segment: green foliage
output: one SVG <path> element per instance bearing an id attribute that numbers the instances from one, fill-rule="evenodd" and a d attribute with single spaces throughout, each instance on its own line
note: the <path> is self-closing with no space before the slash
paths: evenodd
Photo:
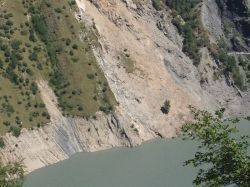
<path id="1" fill-rule="evenodd" d="M 40 10 L 31 12 L 30 13 L 34 30 L 45 45 L 47 54 L 51 68 L 49 75 L 49 82 L 51 87 L 53 88 L 58 99 L 59 106 L 64 112 L 64 114 L 68 115 L 89 116 L 98 111 L 100 106 L 105 106 L 107 112 L 111 105 L 110 98 L 114 98 L 110 89 L 105 87 L 107 91 L 103 93 L 104 87 L 101 82 L 106 82 L 104 76 L 97 63 L 94 55 L 91 49 L 91 45 L 94 45 L 97 40 L 95 33 L 92 29 L 88 28 L 82 24 L 79 24 L 74 17 L 66 16 L 67 15 L 71 14 L 71 10 L 76 3 L 73 1 L 61 1 L 61 8 L 57 8 L 58 2 L 54 0 L 50 1 L 39 1 L 39 3 L 35 4 L 35 8 Z M 81 31 L 86 34 L 85 41 L 81 42 L 78 38 L 79 37 L 77 33 Z M 66 18 L 60 20 L 60 23 L 56 24 L 58 22 L 58 15 L 59 13 Z M 93 101 L 92 99 L 93 95 L 97 95 L 97 100 Z M 88 90 L 83 96 L 81 90 Z"/>
<path id="2" fill-rule="evenodd" d="M 14 40 L 12 41 L 11 42 L 11 46 L 13 50 L 19 50 L 20 46 L 22 43 L 22 42 L 18 40 Z"/>
<path id="3" fill-rule="evenodd" d="M 10 114 L 14 113 L 14 109 L 12 105 L 7 102 L 8 103 L 2 103 L 1 107 L 2 105 L 1 109 L 2 111 L 8 114 Z"/>
<path id="4" fill-rule="evenodd" d="M 95 76 L 94 74 L 87 74 L 87 78 L 92 80 L 96 77 Z"/>
<path id="5" fill-rule="evenodd" d="M 170 106 L 170 102 L 171 101 L 167 100 L 163 103 L 165 104 L 161 107 L 161 111 L 165 114 L 168 114 L 170 110 L 171 104 Z"/>
<path id="6" fill-rule="evenodd" d="M 56 89 L 60 89 L 66 86 L 65 82 L 66 84 L 66 82 L 65 78 L 64 78 L 62 73 L 60 71 L 54 70 L 53 74 L 51 76 L 50 80 L 50 84 L 54 86 Z"/>
<path id="7" fill-rule="evenodd" d="M 45 20 L 41 15 L 36 15 L 36 14 L 32 16 L 32 22 L 35 30 L 40 36 L 42 41 L 47 42 L 49 38 L 48 30 L 46 25 Z"/>
<path id="8" fill-rule="evenodd" d="M 245 79 L 243 75 L 240 71 L 239 67 L 234 56 L 229 56 L 227 53 L 227 49 L 225 41 L 222 39 L 220 39 L 218 43 L 218 50 L 217 54 L 214 54 L 214 57 L 219 60 L 222 64 L 224 69 L 224 72 L 232 75 L 232 78 L 235 84 L 239 89 L 244 90 L 246 89 L 245 83 L 244 79 Z M 242 62 L 242 60 L 238 61 L 242 64 L 246 63 L 244 62 Z"/>
<path id="9" fill-rule="evenodd" d="M 37 61 L 38 59 L 38 57 L 36 53 L 34 52 L 33 52 L 29 55 L 29 59 L 32 61 Z"/>
<path id="10" fill-rule="evenodd" d="M 42 102 L 36 86 L 35 82 L 39 76 L 46 77 L 51 69 L 48 62 L 49 61 L 48 57 L 45 53 L 45 48 L 40 40 L 40 34 L 37 32 L 38 37 L 35 36 L 35 28 L 33 27 L 32 20 L 36 28 L 42 35 L 44 32 L 42 26 L 39 22 L 44 21 L 38 18 L 27 20 L 27 14 L 36 14 L 39 12 L 35 6 L 32 5 L 36 2 L 29 0 L 23 1 L 6 1 L 5 6 L 0 6 L 0 75 L 0 84 L 1 88 L 0 97 L 0 134 L 2 135 L 7 132 L 12 132 L 15 136 L 19 136 L 21 128 L 30 128 L 37 123 L 45 124 L 48 122 L 47 117 L 40 116 L 36 118 L 34 122 L 29 122 L 29 114 L 32 112 L 36 112 L 41 113 L 47 110 L 44 108 L 33 108 L 35 102 Z M 23 31 L 27 34 L 22 34 Z"/>
<path id="11" fill-rule="evenodd" d="M 72 6 L 74 6 L 76 4 L 75 0 L 71 0 L 70 2 L 69 0 L 69 5 Z"/>
<path id="12" fill-rule="evenodd" d="M 121 64 L 125 69 L 127 73 L 133 73 L 135 69 L 135 60 L 132 59 L 128 53 L 122 53 L 121 56 Z"/>
<path id="13" fill-rule="evenodd" d="M 245 78 L 244 76 L 240 71 L 238 66 L 235 66 L 232 70 L 232 77 L 234 81 L 234 84 L 237 85 L 238 88 L 242 90 L 245 90 L 246 88 L 245 82 Z"/>
<path id="14" fill-rule="evenodd" d="M 38 93 L 38 88 L 36 84 L 37 83 L 32 82 L 34 83 L 31 83 L 30 90 L 31 90 L 33 95 L 36 95 L 37 91 Z"/>
<path id="15" fill-rule="evenodd" d="M 152 4 L 154 8 L 158 11 L 162 10 L 161 0 L 152 0 Z"/>
<path id="16" fill-rule="evenodd" d="M 113 107 L 111 106 L 100 106 L 99 110 L 107 114 L 108 114 L 113 111 Z"/>
<path id="17" fill-rule="evenodd" d="M 18 137 L 20 136 L 21 132 L 21 128 L 16 126 L 11 126 L 10 128 L 10 132 L 11 131 L 13 136 Z"/>
<path id="18" fill-rule="evenodd" d="M 59 105 L 66 115 L 77 116 L 83 117 L 92 115 L 99 110 L 100 105 L 109 108 L 117 103 L 108 85 L 103 85 L 107 82 L 103 73 L 99 67 L 92 50 L 92 45 L 97 45 L 97 32 L 77 21 L 72 13 L 77 10 L 74 0 L 60 0 L 60 6 L 57 0 L 23 0 L 21 1 L 6 1 L 5 5 L 0 7 L 0 112 L 0 136 L 9 131 L 18 136 L 21 128 L 32 128 L 37 125 L 41 126 L 48 123 L 50 118 L 45 107 L 41 108 L 36 104 L 42 102 L 36 83 L 38 79 L 47 79 L 54 90 L 58 98 Z M 79 33 L 84 33 L 84 43 L 79 38 Z M 92 100 L 93 96 L 96 96 L 96 100 Z M 58 20 L 59 16 L 64 19 Z"/>
<path id="19" fill-rule="evenodd" d="M 182 29 L 184 38 L 183 49 L 183 51 L 189 55 L 193 60 L 195 65 L 198 65 L 200 61 L 200 57 L 201 55 L 199 53 L 199 41 L 196 36 L 193 29 L 192 28 L 187 22 L 183 27 Z"/>
<path id="20" fill-rule="evenodd" d="M 13 163 L 4 164 L 0 163 L 0 186 L 3 187 L 21 187 L 23 186 L 24 172 L 24 167 L 21 163 L 17 162 Z"/>
<path id="21" fill-rule="evenodd" d="M 245 69 L 248 64 L 248 61 L 243 59 L 240 55 L 239 60 L 239 65 L 243 67 Z"/>
<path id="22" fill-rule="evenodd" d="M 58 7 L 54 9 L 56 13 L 61 13 L 63 11 Z"/>
<path id="23" fill-rule="evenodd" d="M 234 134 L 239 131 L 229 125 L 238 121 L 236 120 L 223 120 L 223 110 L 216 112 L 214 116 L 210 113 L 205 111 L 201 111 L 191 108 L 191 110 L 194 116 L 194 121 L 191 123 L 184 126 L 182 130 L 185 138 L 189 138 L 199 143 L 198 150 L 193 158 L 185 162 L 185 165 L 192 165 L 199 168 L 199 171 L 196 178 L 193 182 L 195 185 L 208 186 L 208 187 L 233 185 L 234 186 L 249 186 L 250 182 L 250 156 L 247 151 L 249 144 L 249 137 L 245 136 L 238 137 Z"/>
<path id="24" fill-rule="evenodd" d="M 201 0 L 166 0 L 166 4 L 170 7 L 174 9 L 179 15 L 181 15 L 182 18 L 186 21 L 190 19 L 193 15 L 193 10 L 200 1 L 201 3 Z"/>
<path id="25" fill-rule="evenodd" d="M 75 44 L 74 45 L 73 43 L 72 48 L 76 50 L 78 49 L 78 46 Z"/>
<path id="26" fill-rule="evenodd" d="M 196 9 L 197 4 L 201 2 L 201 0 L 166 0 L 166 4 L 172 9 L 174 10 L 174 17 L 172 21 L 173 24 L 177 27 L 178 31 L 182 34 L 184 38 L 183 45 L 183 50 L 189 57 L 193 59 L 195 65 L 199 65 L 201 55 L 199 54 L 199 50 L 202 45 L 204 45 L 203 38 L 205 37 L 200 35 L 197 31 L 199 29 L 198 18 L 198 13 Z M 179 14 L 184 21 L 184 23 L 182 23 L 182 21 L 178 16 Z"/>
<path id="27" fill-rule="evenodd" d="M 4 148 L 5 147 L 5 143 L 3 138 L 1 136 L 0 139 L 0 148 Z"/>

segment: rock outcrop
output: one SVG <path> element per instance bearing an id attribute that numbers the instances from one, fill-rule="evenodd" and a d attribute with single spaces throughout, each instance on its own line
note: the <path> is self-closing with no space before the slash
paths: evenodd
<path id="1" fill-rule="evenodd" d="M 250 1 L 248 0 L 216 0 L 220 10 L 220 16 L 223 21 L 222 24 L 227 36 L 225 37 L 230 41 L 231 45 L 232 43 L 231 50 L 240 51 L 248 51 L 249 53 L 250 47 L 250 20 L 249 16 L 250 6 Z"/>
<path id="2" fill-rule="evenodd" d="M 43 127 L 32 130 L 23 129 L 21 135 L 17 138 L 8 133 L 5 137 L 4 136 L 6 145 L 4 149 L 1 150 L 0 155 L 3 162 L 22 160 L 26 166 L 27 172 L 29 172 L 42 167 L 68 158 L 75 153 L 85 151 L 96 151 L 111 148 L 115 146 L 125 146 L 130 147 L 135 146 L 143 142 L 156 137 L 155 133 L 140 123 L 133 122 L 130 116 L 128 116 L 118 107 L 115 113 L 109 115 L 105 115 L 102 113 L 97 113 L 96 118 L 82 119 L 68 118 L 64 117 L 57 107 L 57 101 L 53 92 L 49 87 L 47 83 L 43 81 L 39 81 L 38 85 L 41 92 L 42 98 L 45 103 L 51 117 L 51 123 Z"/>
<path id="3" fill-rule="evenodd" d="M 249 102 L 243 101 L 234 88 L 227 85 L 225 79 L 221 77 L 215 81 L 212 74 L 218 68 L 206 49 L 202 49 L 203 53 L 202 61 L 199 68 L 195 67 L 192 62 L 182 51 L 181 37 L 171 22 L 171 15 L 167 12 L 156 12 L 148 0 L 134 5 L 134 1 L 124 0 L 76 0 L 79 10 L 76 17 L 90 26 L 94 25 L 100 35 L 99 40 L 101 47 L 93 49 L 97 59 L 119 104 L 114 113 L 107 115 L 98 112 L 95 118 L 81 119 L 64 117 L 57 107 L 56 97 L 45 81 L 38 81 L 39 88 L 42 98 L 51 117 L 51 123 L 43 127 L 32 130 L 23 129 L 20 137 L 16 138 L 9 134 L 4 137 L 7 146 L 0 151 L 1 158 L 4 162 L 22 159 L 29 172 L 41 167 L 66 159 L 76 152 L 87 151 L 96 151 L 111 148 L 117 146 L 126 146 L 131 147 L 139 145 L 144 141 L 158 137 L 163 137 L 167 138 L 176 136 L 181 125 L 190 119 L 188 106 L 190 105 L 210 111 L 214 111 L 222 107 L 226 109 L 227 115 L 244 115 L 250 112 L 245 107 L 249 106 Z M 171 108 L 168 115 L 161 113 L 161 107 L 166 99 L 170 101 Z M 131 72 L 126 71 L 126 60 L 133 64 Z M 205 82 L 201 87 L 201 81 Z M 221 28 L 217 27 L 220 33 Z"/>
<path id="4" fill-rule="evenodd" d="M 223 27 L 222 22 L 221 13 L 217 3 L 213 0 L 204 0 L 202 4 L 201 13 L 201 20 L 202 18 L 203 27 L 208 31 L 210 38 L 210 42 L 215 43 L 222 37 L 224 37 Z"/>

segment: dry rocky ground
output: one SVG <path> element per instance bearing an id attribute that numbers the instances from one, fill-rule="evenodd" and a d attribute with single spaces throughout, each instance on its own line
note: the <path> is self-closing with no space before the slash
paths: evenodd
<path id="1" fill-rule="evenodd" d="M 6 148 L 1 150 L 0 154 L 4 162 L 22 159 L 29 172 L 39 168 L 65 159 L 77 152 L 86 151 L 96 151 L 118 146 L 137 146 L 143 142 L 160 136 L 168 138 L 176 136 L 181 125 L 190 119 L 188 106 L 190 105 L 210 111 L 214 111 L 222 107 L 226 108 L 226 115 L 249 115 L 249 100 L 243 92 L 243 99 L 234 87 L 229 87 L 223 77 L 215 80 L 213 74 L 218 68 L 209 54 L 206 48 L 202 49 L 202 62 L 198 68 L 193 65 L 191 60 L 181 51 L 182 39 L 176 29 L 171 23 L 171 17 L 168 11 L 163 14 L 156 11 L 149 2 L 145 1 L 141 4 L 135 4 L 129 0 L 76 0 L 79 10 L 76 14 L 76 18 L 87 23 L 90 27 L 95 26 L 100 36 L 99 41 L 102 47 L 93 49 L 97 59 L 119 104 L 113 114 L 106 115 L 98 112 L 96 119 L 92 118 L 87 119 L 65 118 L 57 107 L 57 100 L 53 92 L 46 82 L 42 80 L 38 81 L 39 89 L 43 100 L 51 117 L 51 124 L 31 131 L 24 129 L 18 139 L 9 134 L 5 135 Z M 214 4 L 204 4 L 202 19 L 206 20 L 205 26 L 209 30 L 212 20 L 207 18 L 213 11 L 209 8 L 214 8 Z M 168 115 L 161 113 L 161 107 L 166 99 L 170 100 L 171 107 Z M 133 64 L 133 71 L 128 73 L 124 64 L 129 59 Z M 211 18 L 217 20 L 211 27 L 220 25 L 214 14 Z M 214 39 L 213 32 L 221 31 L 219 27 L 215 30 L 211 30 L 211 38 Z M 205 79 L 205 83 L 201 86 L 200 81 Z M 126 61 L 122 60 L 123 55 L 127 56 Z"/>

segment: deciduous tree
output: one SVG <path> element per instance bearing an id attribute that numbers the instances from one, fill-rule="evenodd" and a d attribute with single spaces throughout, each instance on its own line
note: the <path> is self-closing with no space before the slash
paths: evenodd
<path id="1" fill-rule="evenodd" d="M 243 136 L 238 137 L 235 133 L 238 132 L 237 128 L 231 126 L 233 125 L 229 123 L 235 123 L 235 120 L 223 120 L 223 114 L 221 110 L 214 115 L 205 111 L 201 111 L 191 108 L 192 112 L 194 116 L 194 121 L 188 124 L 183 127 L 184 137 L 189 138 L 199 143 L 198 150 L 193 158 L 185 162 L 185 165 L 192 165 L 199 168 L 199 171 L 193 183 L 196 185 L 209 186 L 225 186 L 229 185 L 238 186 L 242 186 L 246 187 L 250 185 L 250 157 L 247 151 L 249 144 L 249 137 Z"/>

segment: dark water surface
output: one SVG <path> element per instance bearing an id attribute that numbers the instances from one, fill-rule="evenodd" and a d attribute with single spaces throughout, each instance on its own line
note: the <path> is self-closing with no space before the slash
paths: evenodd
<path id="1" fill-rule="evenodd" d="M 156 140 L 148 142 L 134 149 L 122 148 L 117 148 L 109 150 L 92 153 L 79 153 L 67 160 L 38 170 L 33 172 L 27 176 L 24 187 L 188 187 L 192 186 L 192 180 L 195 176 L 196 170 L 191 167 L 182 167 L 183 161 L 192 158 L 196 149 L 194 144 L 188 141 L 184 141 L 179 138 L 168 140 Z M 241 133 L 246 134 L 250 134 L 250 123 L 247 121 L 242 121 L 239 126 Z"/>

